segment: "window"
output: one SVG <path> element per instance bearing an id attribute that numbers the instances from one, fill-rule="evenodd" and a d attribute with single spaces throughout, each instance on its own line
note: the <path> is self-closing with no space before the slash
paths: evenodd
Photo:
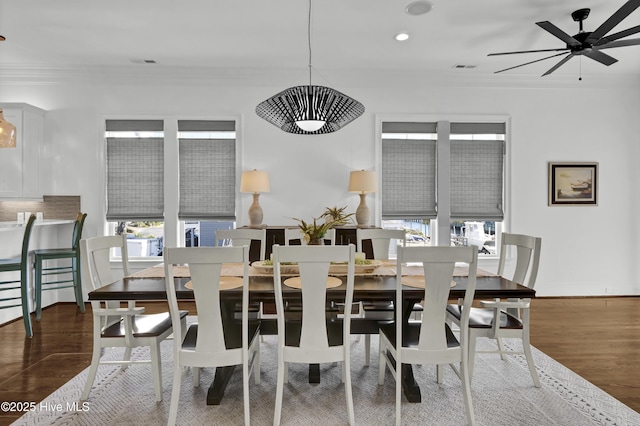
<path id="1" fill-rule="evenodd" d="M 127 233 L 129 257 L 162 256 L 164 232 L 164 126 L 163 120 L 106 120 L 107 202 L 107 219 L 112 233 L 119 235 Z"/>
<path id="2" fill-rule="evenodd" d="M 482 255 L 496 255 L 495 242 L 496 229 L 500 232 L 503 218 L 504 166 L 506 123 L 502 122 L 383 122 L 381 138 L 381 188 L 382 226 L 386 228 L 402 228 L 407 230 L 407 245 L 451 244 L 456 245 L 475 245 Z"/>
<path id="3" fill-rule="evenodd" d="M 185 246 L 216 246 L 215 230 L 220 229 L 229 229 L 234 227 L 235 218 L 236 152 L 236 140 L 235 121 L 178 120 L 179 161 L 180 177 L 179 209 L 178 218 L 184 221 L 185 237 Z"/>
<path id="4" fill-rule="evenodd" d="M 389 123 L 382 124 L 381 192 L 382 206 L 382 228 L 405 229 L 407 233 L 407 245 L 429 245 L 431 237 L 430 220 L 436 218 L 436 146 L 437 140 L 436 123 Z"/>

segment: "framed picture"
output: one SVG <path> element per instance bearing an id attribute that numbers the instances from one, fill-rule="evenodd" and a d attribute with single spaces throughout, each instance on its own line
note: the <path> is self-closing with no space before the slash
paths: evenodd
<path id="1" fill-rule="evenodd" d="M 571 163 L 549 162 L 548 176 L 549 186 L 548 194 L 550 206 L 569 205 L 597 205 L 598 197 L 598 163 L 585 163 L 575 162 Z"/>

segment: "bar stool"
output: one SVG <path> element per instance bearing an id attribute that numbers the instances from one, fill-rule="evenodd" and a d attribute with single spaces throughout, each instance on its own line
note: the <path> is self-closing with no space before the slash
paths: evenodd
<path id="1" fill-rule="evenodd" d="M 22 306 L 23 318 L 26 335 L 28 337 L 33 337 L 31 322 L 29 304 L 28 286 L 29 264 L 28 260 L 29 252 L 29 244 L 30 236 L 36 216 L 32 214 L 28 219 L 25 228 L 22 247 L 21 257 L 9 259 L 0 259 L 0 272 L 20 271 L 20 280 L 0 281 L 0 291 L 7 291 L 20 289 L 21 295 L 19 296 L 6 297 L 0 298 L 0 302 L 16 300 L 21 300 L 21 303 L 0 306 L 0 309 Z"/>
<path id="2" fill-rule="evenodd" d="M 42 291 L 55 290 L 74 287 L 76 302 L 79 307 L 81 312 L 85 312 L 81 283 L 80 266 L 80 252 L 79 245 L 81 238 L 83 225 L 86 217 L 86 213 L 79 213 L 75 222 L 72 237 L 72 248 L 66 248 L 40 249 L 34 250 L 35 284 L 36 318 L 37 322 L 41 319 L 42 303 Z M 64 259 L 70 259 L 72 264 L 64 266 L 44 267 L 42 262 L 52 260 L 62 260 Z M 42 281 L 45 276 L 54 276 L 54 281 Z M 60 275 L 67 276 L 61 278 Z"/>

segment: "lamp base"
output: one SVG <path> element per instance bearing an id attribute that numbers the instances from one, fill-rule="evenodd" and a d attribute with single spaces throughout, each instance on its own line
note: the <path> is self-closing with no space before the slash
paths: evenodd
<path id="1" fill-rule="evenodd" d="M 366 203 L 366 194 L 364 193 L 359 194 L 360 198 L 360 203 L 356 211 L 356 220 L 358 227 L 369 227 L 370 213 L 369 209 Z"/>
<path id="2" fill-rule="evenodd" d="M 259 203 L 259 193 L 253 193 L 253 201 L 248 211 L 248 214 L 250 222 L 250 227 L 260 227 L 263 219 L 263 211 Z"/>

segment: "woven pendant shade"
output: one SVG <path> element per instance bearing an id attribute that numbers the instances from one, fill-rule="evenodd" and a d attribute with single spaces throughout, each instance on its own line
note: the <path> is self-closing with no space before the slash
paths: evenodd
<path id="1" fill-rule="evenodd" d="M 338 91 L 324 86 L 304 85 L 289 88 L 260 103 L 256 108 L 257 115 L 286 132 L 297 134 L 322 134 L 335 132 L 345 126 L 364 113 L 365 109 L 361 103 Z M 295 123 L 299 121 L 322 121 L 326 123 L 317 130 L 313 131 L 304 130 Z"/>

